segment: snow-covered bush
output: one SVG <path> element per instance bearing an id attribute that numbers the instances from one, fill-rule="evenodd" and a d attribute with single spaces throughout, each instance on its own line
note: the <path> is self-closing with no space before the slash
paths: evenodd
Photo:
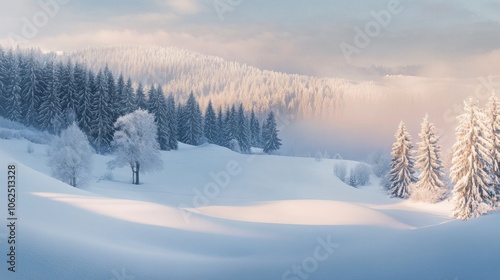
<path id="1" fill-rule="evenodd" d="M 89 176 L 91 169 L 91 158 L 93 151 L 86 136 L 78 127 L 74 122 L 70 127 L 61 132 L 60 136 L 55 138 L 50 145 L 49 150 L 49 164 L 52 170 L 53 176 L 75 187 L 80 187 L 85 184 Z"/>
<path id="2" fill-rule="evenodd" d="M 33 154 L 34 152 L 34 148 L 32 143 L 31 142 L 27 144 L 26 151 L 28 154 Z"/>
<path id="3" fill-rule="evenodd" d="M 346 180 L 347 172 L 347 167 L 345 163 L 346 162 L 336 162 L 334 166 L 334 173 L 341 181 L 345 181 Z"/>
<path id="4" fill-rule="evenodd" d="M 350 169 L 349 181 L 349 185 L 353 186 L 353 187 L 364 186 L 368 184 L 370 175 L 370 168 L 365 164 L 360 163 Z"/>
<path id="5" fill-rule="evenodd" d="M 118 167 L 130 166 L 133 174 L 133 184 L 139 185 L 139 174 L 145 172 L 159 170 L 162 166 L 162 162 L 159 156 L 159 151 L 160 147 L 157 138 L 157 128 L 153 116 L 146 111 L 141 109 L 119 118 L 114 125 L 116 131 L 114 134 L 112 146 L 114 146 L 116 158 L 108 163 L 111 169 Z"/>
<path id="6" fill-rule="evenodd" d="M 383 151 L 378 151 L 371 154 L 368 159 L 368 163 L 372 166 L 372 170 L 375 175 L 380 178 L 381 178 L 389 172 L 391 168 L 391 159 L 390 154 L 382 152 Z"/>

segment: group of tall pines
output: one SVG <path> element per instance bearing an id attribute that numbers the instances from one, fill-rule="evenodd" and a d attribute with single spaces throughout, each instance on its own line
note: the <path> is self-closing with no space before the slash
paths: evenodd
<path id="1" fill-rule="evenodd" d="M 113 125 L 118 118 L 139 109 L 147 110 L 153 115 L 158 128 L 158 141 L 162 150 L 174 150 L 178 148 L 178 141 L 192 145 L 199 145 L 206 142 L 230 148 L 238 152 L 249 153 L 251 147 L 261 147 L 268 153 L 279 149 L 281 143 L 277 135 L 278 131 L 274 114 L 270 112 L 268 118 L 261 124 L 252 109 L 250 118 L 242 105 L 234 105 L 229 108 L 214 108 L 210 101 L 204 113 L 192 92 L 185 104 L 177 104 L 172 94 L 166 96 L 160 85 L 152 85 L 146 88 L 140 83 L 135 87 L 132 80 L 121 75 L 116 77 L 107 66 L 96 73 L 83 64 L 74 64 L 70 61 L 62 61 L 53 56 L 42 55 L 38 50 L 4 49 L 0 48 L 0 116 L 35 128 L 56 134 L 75 121 L 88 138 L 95 150 L 101 154 L 110 152 L 114 129 Z"/>

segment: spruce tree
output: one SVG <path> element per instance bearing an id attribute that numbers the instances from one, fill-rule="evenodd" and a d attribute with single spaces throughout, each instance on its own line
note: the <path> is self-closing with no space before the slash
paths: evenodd
<path id="1" fill-rule="evenodd" d="M 47 81 L 47 86 L 44 94 L 42 98 L 42 102 L 40 106 L 39 118 L 40 128 L 49 131 L 53 133 L 59 133 L 59 126 L 62 122 L 62 114 L 61 105 L 59 97 L 59 89 L 60 87 L 59 74 L 57 73 L 58 69 L 53 62 L 48 62 L 46 67 L 49 74 L 50 74 Z"/>
<path id="2" fill-rule="evenodd" d="M 172 94 L 169 94 L 168 98 L 167 99 L 167 122 L 169 134 L 168 143 L 168 148 L 171 150 L 176 150 L 178 149 L 177 130 L 178 130 L 177 125 L 177 113 L 176 109 L 175 100 Z"/>
<path id="3" fill-rule="evenodd" d="M 181 141 L 187 144 L 192 145 L 199 145 L 203 135 L 202 120 L 202 116 L 200 108 L 198 103 L 192 91 L 183 109 L 183 113 L 184 117 L 183 119 L 184 125 L 183 129 L 184 129 Z"/>
<path id="4" fill-rule="evenodd" d="M 144 91 L 144 89 L 142 83 L 139 83 L 138 87 L 136 91 L 135 100 L 135 105 L 136 109 L 147 110 L 147 104 L 146 97 Z"/>
<path id="5" fill-rule="evenodd" d="M 19 60 L 11 48 L 8 52 L 6 59 L 7 64 L 6 68 L 11 70 L 7 72 L 6 80 L 4 86 L 5 87 L 4 100 L 1 100 L 1 104 L 3 107 L 4 113 L 6 118 L 18 122 L 22 122 L 21 91 L 21 70 L 19 64 Z"/>
<path id="6" fill-rule="evenodd" d="M 94 114 L 94 111 L 93 111 L 95 103 L 94 99 L 98 95 L 94 92 L 95 86 L 95 82 L 94 73 L 90 70 L 86 71 L 86 72 L 82 82 L 82 86 L 79 93 L 80 97 L 79 110 L 80 114 L 78 124 L 80 128 L 84 133 L 88 135 L 91 133 Z"/>
<path id="7" fill-rule="evenodd" d="M 492 166 L 491 161 L 492 141 L 490 133 L 491 129 L 487 125 L 488 121 L 486 116 L 477 106 L 475 101 L 470 100 L 464 104 L 464 111 L 466 112 L 458 117 L 459 124 L 456 130 L 456 142 L 453 147 L 453 152 L 452 165 L 450 175 L 452 182 L 455 186 L 453 190 L 453 198 L 454 208 L 451 217 L 465 220 L 479 216 L 491 210 L 492 200 L 494 197 L 494 191 L 492 188 Z"/>
<path id="8" fill-rule="evenodd" d="M 490 131 L 491 138 L 492 144 L 491 152 L 492 168 L 492 182 L 495 193 L 496 199 L 495 203 L 500 202 L 500 101 L 494 92 L 488 101 L 486 110 L 487 114 L 487 125 Z"/>
<path id="9" fill-rule="evenodd" d="M 161 86 L 158 85 L 157 89 L 152 86 L 149 92 L 148 106 L 148 110 L 154 117 L 158 132 L 157 133 L 158 141 L 161 150 L 170 150 L 169 143 L 169 135 L 170 133 L 168 124 L 167 107 L 167 102 L 162 90 Z"/>
<path id="10" fill-rule="evenodd" d="M 254 110 L 251 111 L 250 124 L 251 144 L 254 147 L 259 148 L 262 146 L 261 143 L 262 142 L 261 137 L 261 129 L 260 124 L 257 118 L 256 117 Z"/>
<path id="11" fill-rule="evenodd" d="M 278 134 L 279 130 L 277 128 L 276 119 L 275 121 L 274 113 L 271 111 L 267 117 L 265 125 L 263 129 L 263 136 L 262 134 L 264 145 L 264 152 L 270 154 L 280 148 L 282 144 L 281 143 L 281 139 L 278 138 Z"/>
<path id="12" fill-rule="evenodd" d="M 237 138 L 241 152 L 244 153 L 250 153 L 251 144 L 250 141 L 250 131 L 249 122 L 245 114 L 244 108 L 242 104 L 240 104 L 237 115 L 237 125 L 238 129 L 237 133 L 238 133 L 236 138 Z"/>
<path id="13" fill-rule="evenodd" d="M 33 52 L 25 59 L 21 59 L 22 75 L 21 93 L 22 99 L 22 113 L 25 124 L 29 126 L 37 127 L 39 118 L 38 115 L 41 97 L 43 93 L 43 80 L 41 70 L 35 58 Z"/>
<path id="14" fill-rule="evenodd" d="M 412 153 L 413 146 L 411 142 L 411 137 L 407 131 L 403 122 L 401 121 L 398 127 L 398 129 L 395 135 L 396 140 L 392 148 L 392 157 L 391 170 L 389 175 L 390 185 L 389 192 L 391 197 L 408 198 L 410 194 L 409 186 L 417 181 L 414 175 L 415 172 L 414 167 L 414 159 Z"/>
<path id="15" fill-rule="evenodd" d="M 217 118 L 211 101 L 210 100 L 205 111 L 204 121 L 204 125 L 203 127 L 204 131 L 204 135 L 208 142 L 212 144 L 216 144 L 217 142 Z"/>
<path id="16" fill-rule="evenodd" d="M 436 135 L 435 126 L 428 121 L 428 117 L 426 114 L 421 126 L 420 141 L 417 145 L 418 149 L 416 153 L 416 159 L 415 168 L 420 171 L 420 174 L 417 181 L 414 185 L 411 192 L 412 199 L 433 203 L 435 203 L 441 200 L 445 197 L 447 190 L 444 181 L 444 173 L 441 158 L 441 148 L 438 143 L 439 137 Z"/>
<path id="17" fill-rule="evenodd" d="M 120 107 L 122 116 L 133 112 L 137 109 L 136 106 L 135 101 L 134 90 L 132 84 L 132 79 L 128 78 L 123 90 L 123 97 L 121 101 Z"/>
<path id="18" fill-rule="evenodd" d="M 227 147 L 226 139 L 225 134 L 225 125 L 224 118 L 222 110 L 222 107 L 219 107 L 217 117 L 217 137 L 216 144 L 220 146 Z"/>
<path id="19" fill-rule="evenodd" d="M 78 112 L 79 98 L 76 85 L 75 78 L 75 74 L 73 66 L 71 62 L 68 62 L 63 69 L 63 73 L 59 73 L 61 78 L 60 77 L 61 84 L 60 91 L 61 109 L 64 111 L 69 111 L 73 110 L 74 112 Z"/>
<path id="20" fill-rule="evenodd" d="M 113 127 L 112 116 L 113 114 L 111 104 L 110 106 L 111 101 L 108 90 L 108 80 L 102 71 L 99 71 L 96 77 L 95 84 L 96 88 L 92 99 L 93 103 L 92 105 L 93 117 L 91 128 L 92 128 L 91 133 L 92 143 L 98 154 L 103 154 L 109 151 L 114 131 Z"/>

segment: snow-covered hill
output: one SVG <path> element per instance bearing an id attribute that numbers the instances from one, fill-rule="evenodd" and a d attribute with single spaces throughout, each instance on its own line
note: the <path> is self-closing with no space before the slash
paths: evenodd
<path id="1" fill-rule="evenodd" d="M 46 145 L 31 143 L 24 139 L 1 139 L 0 144 L 0 182 L 7 182 L 7 164 L 17 164 L 17 261 L 15 274 L 7 271 L 7 226 L 0 229 L 2 260 L 0 279 L 109 279 L 162 280 L 169 279 L 407 279 L 498 279 L 500 275 L 499 212 L 465 222 L 447 218 L 451 207 L 447 201 L 434 205 L 391 199 L 376 185 L 377 179 L 373 177 L 371 186 L 358 189 L 347 186 L 333 175 L 334 160 L 317 161 L 309 158 L 295 158 L 261 155 L 241 155 L 216 146 L 193 147 L 182 145 L 178 151 L 162 152 L 163 172 L 142 176 L 143 184 L 136 186 L 131 184 L 131 171 L 126 168 L 108 172 L 105 165 L 112 157 L 93 155 L 94 167 L 90 185 L 82 189 L 76 189 L 50 177 L 47 165 Z M 6 188 L 1 188 L 1 219 L 6 223 Z"/>

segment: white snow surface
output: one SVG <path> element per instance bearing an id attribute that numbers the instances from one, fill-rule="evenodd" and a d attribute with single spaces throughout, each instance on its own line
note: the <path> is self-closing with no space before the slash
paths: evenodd
<path id="1" fill-rule="evenodd" d="M 390 198 L 377 184 L 377 178 L 371 177 L 372 185 L 355 189 L 342 182 L 333 175 L 334 160 L 256 155 L 243 155 L 212 145 L 197 147 L 181 145 L 179 151 L 161 152 L 164 168 L 161 172 L 141 175 L 141 186 L 132 185 L 130 168 L 115 169 L 110 176 L 105 164 L 114 157 L 93 155 L 93 172 L 89 186 L 77 189 L 50 177 L 46 145 L 33 144 L 34 152 L 30 154 L 26 151 L 28 140 L 0 140 L 0 181 L 3 189 L 0 193 L 1 217 L 6 224 L 6 200 L 7 164 L 17 163 L 17 260 L 15 273 L 7 271 L 7 226 L 0 227 L 0 279 L 52 279 L 157 280 L 292 279 L 500 279 L 500 214 L 495 212 L 466 222 L 449 218 L 452 206 L 448 200 L 434 205 Z M 313 260 L 320 239 L 335 242 L 335 248 L 326 260 Z M 301 268 L 303 275 L 285 274 L 295 265 Z M 347 162 L 350 167 L 357 163 Z"/>

